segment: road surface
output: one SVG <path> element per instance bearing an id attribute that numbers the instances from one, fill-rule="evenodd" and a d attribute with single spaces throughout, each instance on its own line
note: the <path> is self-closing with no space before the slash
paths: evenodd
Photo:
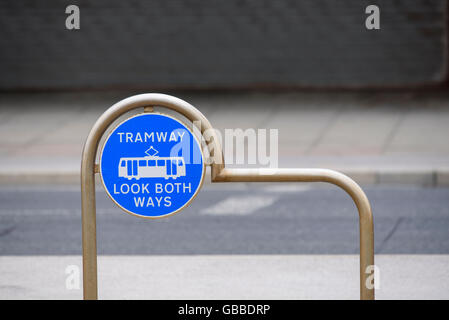
<path id="1" fill-rule="evenodd" d="M 205 184 L 198 196 L 184 211 L 168 218 L 156 220 L 139 219 L 118 209 L 101 188 L 97 191 L 97 207 L 98 253 L 105 255 L 167 255 L 280 254 L 357 254 L 359 249 L 358 240 L 358 218 L 356 208 L 348 195 L 336 187 L 317 184 Z M 81 255 L 81 219 L 79 186 L 19 186 L 0 186 L 0 255 Z M 449 254 L 449 188 L 430 188 L 390 186 L 370 186 L 364 188 L 372 204 L 375 226 L 375 254 Z"/>

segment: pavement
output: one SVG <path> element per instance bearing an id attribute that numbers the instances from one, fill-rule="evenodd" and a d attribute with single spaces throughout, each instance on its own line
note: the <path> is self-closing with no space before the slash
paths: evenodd
<path id="1" fill-rule="evenodd" d="M 278 157 L 279 167 L 321 167 L 339 170 L 348 174 L 361 184 L 406 184 L 430 186 L 449 186 L 449 95 L 443 92 L 397 93 L 339 93 L 335 92 L 283 93 L 203 93 L 180 92 L 173 94 L 196 106 L 218 130 L 241 128 L 266 129 L 278 129 Z M 0 95 L 0 183 L 77 183 L 79 179 L 80 159 L 84 141 L 94 122 L 106 109 L 119 100 L 140 92 L 94 92 L 76 93 L 34 93 L 24 94 L 4 93 Z"/>
<path id="2" fill-rule="evenodd" d="M 146 256 L 98 256 L 98 279 L 99 299 L 223 299 L 227 300 L 244 299 L 359 299 L 358 255 L 248 255 Z M 0 299 L 82 299 L 81 256 L 0 256 L 0 273 L 3 279 L 15 279 L 7 283 L 3 281 L 0 285 Z M 376 299 L 449 299 L 449 279 L 447 275 L 448 255 L 376 255 L 376 263 L 379 269 Z"/>

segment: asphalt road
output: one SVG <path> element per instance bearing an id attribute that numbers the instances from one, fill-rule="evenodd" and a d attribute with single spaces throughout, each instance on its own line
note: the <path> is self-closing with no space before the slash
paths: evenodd
<path id="1" fill-rule="evenodd" d="M 119 210 L 100 188 L 97 193 L 98 254 L 119 254 L 123 255 L 148 254 L 326 254 L 358 254 L 358 218 L 356 208 L 347 194 L 333 186 L 297 184 L 272 185 L 267 184 L 210 184 L 205 186 L 189 207 L 172 217 L 156 220 L 139 219 Z M 81 255 L 81 227 L 80 194 L 78 186 L 2 186 L 0 190 L 0 255 Z M 375 224 L 375 252 L 385 254 L 449 254 L 449 189 L 390 186 L 370 186 L 364 188 L 372 204 Z"/>

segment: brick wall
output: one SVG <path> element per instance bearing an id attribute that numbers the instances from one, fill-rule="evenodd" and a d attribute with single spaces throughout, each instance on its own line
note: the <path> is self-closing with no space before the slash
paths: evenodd
<path id="1" fill-rule="evenodd" d="M 302 0 L 202 0 L 158 0 L 144 1 L 94 0 L 62 1 L 0 0 L 0 89 L 67 89 L 116 87 L 135 88 L 205 88 L 288 87 L 346 87 L 405 86 L 437 83 L 445 78 L 446 62 L 446 25 L 445 14 L 447 7 L 446 0 Z M 381 9 L 381 31 L 366 31 L 365 26 L 365 6 L 376 3 Z M 65 6 L 76 3 L 81 9 L 81 29 L 77 31 L 65 30 Z"/>

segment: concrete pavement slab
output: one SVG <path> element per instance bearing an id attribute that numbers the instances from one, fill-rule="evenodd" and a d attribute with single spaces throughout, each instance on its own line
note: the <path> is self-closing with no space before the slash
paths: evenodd
<path id="1" fill-rule="evenodd" d="M 356 177 L 362 183 L 399 183 L 425 185 L 447 185 L 443 174 L 449 169 L 449 145 L 446 140 L 449 135 L 449 95 L 442 93 L 340 93 L 334 92 L 286 93 L 196 93 L 180 92 L 175 95 L 191 103 L 199 109 L 224 136 L 224 129 L 277 129 L 279 136 L 279 167 L 324 167 L 343 171 Z M 23 182 L 72 182 L 79 173 L 82 147 L 87 134 L 99 115 L 114 103 L 135 93 L 130 92 L 102 93 L 85 93 L 21 94 L 0 94 L 0 183 Z"/>
<path id="2" fill-rule="evenodd" d="M 98 260 L 99 284 L 99 299 L 359 299 L 359 268 L 357 255 L 235 255 L 201 256 L 100 256 Z M 82 299 L 81 256 L 1 256 L 0 261 L 0 299 Z M 379 288 L 376 292 L 376 299 L 449 299 L 449 281 L 447 275 L 448 255 L 376 255 L 376 264 L 379 269 Z"/>

